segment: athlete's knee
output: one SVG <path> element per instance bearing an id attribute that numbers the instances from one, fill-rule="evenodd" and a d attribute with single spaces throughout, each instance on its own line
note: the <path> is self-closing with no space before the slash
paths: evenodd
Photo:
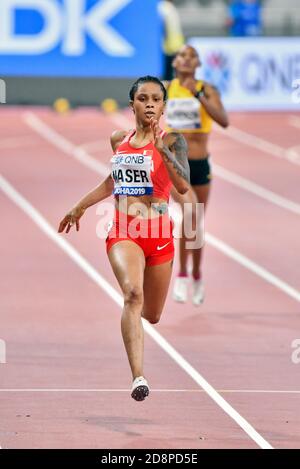
<path id="1" fill-rule="evenodd" d="M 154 317 L 150 317 L 148 320 L 149 323 L 152 324 L 157 324 L 159 322 L 160 318 L 160 316 L 156 316 Z"/>
<path id="2" fill-rule="evenodd" d="M 141 305 L 143 302 L 143 289 L 139 286 L 134 284 L 128 283 L 129 284 L 125 284 L 123 288 L 124 300 L 125 305 Z"/>
<path id="3" fill-rule="evenodd" d="M 148 314 L 144 312 L 142 314 L 143 318 L 147 320 L 150 324 L 156 324 L 160 321 L 161 313 L 162 312 L 157 312 L 149 314 Z"/>

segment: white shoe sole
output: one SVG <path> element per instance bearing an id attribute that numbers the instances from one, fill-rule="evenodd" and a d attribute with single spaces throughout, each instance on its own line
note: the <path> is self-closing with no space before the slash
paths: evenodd
<path id="1" fill-rule="evenodd" d="M 204 296 L 200 301 L 196 300 L 194 300 L 192 301 L 194 306 L 201 306 L 199 305 L 203 304 L 204 300 Z"/>
<path id="2" fill-rule="evenodd" d="M 180 303 L 186 303 L 187 301 L 188 300 L 181 297 L 179 297 L 174 294 L 173 296 L 173 300 Z"/>
<path id="3" fill-rule="evenodd" d="M 139 401 L 143 401 L 149 394 L 149 390 L 148 386 L 144 385 L 139 385 L 132 391 L 131 396 L 134 400 Z"/>

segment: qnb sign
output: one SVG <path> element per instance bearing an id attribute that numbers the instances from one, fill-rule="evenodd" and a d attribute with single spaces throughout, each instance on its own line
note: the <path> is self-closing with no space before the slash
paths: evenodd
<path id="1" fill-rule="evenodd" d="M 87 38 L 91 39 L 106 55 L 114 57 L 130 57 L 134 55 L 135 49 L 131 43 L 116 29 L 109 22 L 134 0 L 100 0 L 88 9 L 89 0 L 0 0 L 0 55 L 38 55 L 45 54 L 54 49 L 61 44 L 61 54 L 71 57 L 81 56 L 85 53 L 87 45 Z M 16 15 L 27 10 L 35 12 L 42 20 L 43 28 L 38 33 L 24 34 L 19 34 L 15 32 Z"/>
<path id="2" fill-rule="evenodd" d="M 276 91 L 276 89 L 280 89 L 284 92 L 290 93 L 291 88 L 291 84 L 300 77 L 300 53 L 295 53 L 293 54 L 286 54 L 283 58 L 269 55 L 255 54 L 246 55 L 240 64 L 240 72 L 239 74 L 241 86 L 246 92 L 253 93 L 263 93 L 267 91 Z"/>
<path id="3" fill-rule="evenodd" d="M 222 38 L 221 44 L 219 38 L 193 38 L 189 41 L 197 50 L 202 58 L 204 66 L 197 72 L 197 76 L 211 82 L 220 90 L 223 95 L 224 102 L 228 110 L 244 111 L 249 110 L 288 110 L 292 109 L 299 110 L 299 101 L 300 93 L 299 89 L 300 69 L 300 38 L 296 37 L 264 38 Z M 203 69 L 209 71 L 209 75 L 205 77 L 200 75 Z"/>

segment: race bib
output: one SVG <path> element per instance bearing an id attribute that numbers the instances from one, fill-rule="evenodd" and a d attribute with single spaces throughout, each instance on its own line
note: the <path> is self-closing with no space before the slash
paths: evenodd
<path id="1" fill-rule="evenodd" d="M 168 127 L 175 129 L 197 129 L 201 128 L 200 109 L 200 103 L 198 99 L 193 97 L 191 98 L 180 98 L 172 99 L 172 98 L 167 101 L 166 114 L 166 120 Z"/>
<path id="2" fill-rule="evenodd" d="M 111 158 L 112 168 L 112 177 L 114 181 L 114 195 L 138 196 L 147 195 L 151 195 L 153 192 L 153 183 L 151 178 L 152 162 L 152 156 L 138 153 L 122 153 L 118 154 L 118 153 Z"/>

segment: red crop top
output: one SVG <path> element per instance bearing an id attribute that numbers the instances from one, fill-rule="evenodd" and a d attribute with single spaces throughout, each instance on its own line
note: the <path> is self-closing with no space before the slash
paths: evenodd
<path id="1" fill-rule="evenodd" d="M 112 168 L 111 174 L 114 182 L 114 187 L 113 194 L 116 196 L 120 195 L 129 196 L 134 196 L 151 195 L 155 197 L 164 199 L 168 201 L 172 184 L 170 177 L 160 154 L 151 141 L 145 146 L 139 148 L 135 148 L 130 145 L 130 141 L 137 130 L 134 130 L 129 132 L 119 146 L 111 160 Z M 161 131 L 161 136 L 163 139 L 167 132 Z"/>

